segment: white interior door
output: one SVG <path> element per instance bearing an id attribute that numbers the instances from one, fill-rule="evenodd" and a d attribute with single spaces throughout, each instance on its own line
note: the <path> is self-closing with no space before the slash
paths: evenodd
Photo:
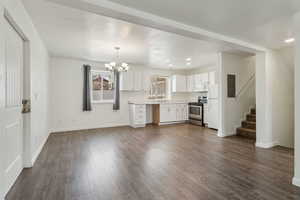
<path id="1" fill-rule="evenodd" d="M 3 154 L 4 160 L 3 164 L 4 184 L 4 194 L 6 194 L 17 178 L 23 168 L 23 130 L 22 113 L 21 115 L 22 107 L 23 83 L 23 40 L 19 35 L 7 21 L 3 19 L 4 35 L 4 63 L 3 67 L 4 71 L 3 82 L 6 87 L 0 87 L 4 95 L 5 93 L 4 103 L 0 109 L 0 117 L 1 138 L 3 141 Z"/>

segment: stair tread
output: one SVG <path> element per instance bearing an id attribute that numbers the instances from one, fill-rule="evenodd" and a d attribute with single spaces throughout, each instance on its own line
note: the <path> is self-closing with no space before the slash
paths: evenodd
<path id="1" fill-rule="evenodd" d="M 243 131 L 254 133 L 256 133 L 256 130 L 255 129 L 251 129 L 242 127 L 239 127 L 238 130 Z"/>
<path id="2" fill-rule="evenodd" d="M 246 120 L 249 121 L 256 121 L 256 115 L 250 114 L 249 113 L 246 117 Z"/>
<path id="3" fill-rule="evenodd" d="M 256 121 L 252 121 L 244 120 L 243 122 L 250 124 L 256 124 Z"/>
<path id="4" fill-rule="evenodd" d="M 251 108 L 250 112 L 246 115 L 246 119 L 243 120 L 241 126 L 242 124 L 242 126 L 236 129 L 236 131 L 237 135 L 245 138 L 252 139 L 256 139 L 256 108 Z"/>

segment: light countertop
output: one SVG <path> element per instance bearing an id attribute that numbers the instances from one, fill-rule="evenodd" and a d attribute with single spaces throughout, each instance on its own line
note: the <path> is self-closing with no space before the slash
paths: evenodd
<path id="1" fill-rule="evenodd" d="M 155 100 L 149 99 L 146 99 L 142 100 L 129 100 L 128 103 L 131 104 L 137 104 L 142 105 L 147 104 L 147 105 L 164 104 L 188 104 L 189 101 L 187 100 Z"/>

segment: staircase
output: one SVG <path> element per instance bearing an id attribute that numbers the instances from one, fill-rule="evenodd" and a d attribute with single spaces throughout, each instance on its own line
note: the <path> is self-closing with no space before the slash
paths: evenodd
<path id="1" fill-rule="evenodd" d="M 238 128 L 237 129 L 237 135 L 240 136 L 251 139 L 256 139 L 256 110 L 254 107 L 248 115 L 247 113 L 246 120 L 242 122 L 242 127 Z"/>

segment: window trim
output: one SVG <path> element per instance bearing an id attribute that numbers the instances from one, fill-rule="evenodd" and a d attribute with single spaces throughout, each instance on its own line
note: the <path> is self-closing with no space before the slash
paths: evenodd
<path id="1" fill-rule="evenodd" d="M 102 98 L 101 100 L 97 100 L 97 101 L 93 99 L 93 73 L 113 73 L 111 72 L 110 72 L 102 70 L 91 70 L 90 73 L 91 73 L 90 86 L 90 93 L 91 103 L 94 104 L 113 104 L 114 102 L 114 96 L 112 100 L 103 100 L 103 88 L 102 89 Z M 102 86 L 103 87 L 103 83 Z"/>

